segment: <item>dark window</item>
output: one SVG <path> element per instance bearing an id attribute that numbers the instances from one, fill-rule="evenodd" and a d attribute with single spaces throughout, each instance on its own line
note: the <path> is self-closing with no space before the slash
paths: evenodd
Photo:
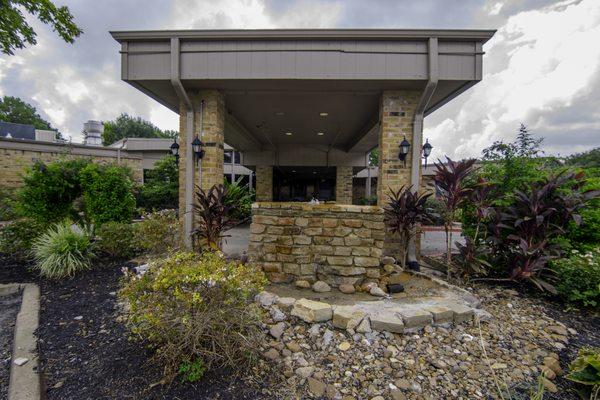
<path id="1" fill-rule="evenodd" d="M 235 160 L 234 158 L 234 163 L 237 164 L 241 164 L 241 157 L 240 152 L 236 151 L 234 153 Z"/>
<path id="2" fill-rule="evenodd" d="M 230 164 L 232 159 L 232 155 L 233 151 L 231 150 L 225 150 L 224 153 L 224 163 Z"/>

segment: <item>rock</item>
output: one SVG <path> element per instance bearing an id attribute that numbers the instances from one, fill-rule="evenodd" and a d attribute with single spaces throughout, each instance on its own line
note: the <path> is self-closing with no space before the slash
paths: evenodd
<path id="1" fill-rule="evenodd" d="M 346 351 L 350 349 L 351 348 L 351 344 L 349 342 L 345 341 L 339 344 L 338 349 L 342 351 Z"/>
<path id="2" fill-rule="evenodd" d="M 296 300 L 295 298 L 291 297 L 279 297 L 277 300 L 277 304 L 281 310 L 288 311 L 292 308 Z"/>
<path id="3" fill-rule="evenodd" d="M 342 329 L 354 329 L 361 321 L 365 315 L 364 312 L 352 306 L 337 306 L 333 311 L 333 324 L 335 328 Z"/>
<path id="4" fill-rule="evenodd" d="M 548 379 L 544 377 L 542 377 L 541 380 L 543 385 L 545 389 L 552 393 L 557 393 L 558 391 L 558 389 L 555 384 Z"/>
<path id="5" fill-rule="evenodd" d="M 386 273 L 390 274 L 394 272 L 395 270 L 395 266 L 392 264 L 385 264 L 383 267 L 383 269 Z"/>
<path id="6" fill-rule="evenodd" d="M 432 314 L 434 324 L 439 325 L 443 325 L 448 324 L 452 322 L 454 318 L 454 312 L 447 307 L 441 306 L 432 306 L 424 308 L 426 311 Z"/>
<path id="7" fill-rule="evenodd" d="M 542 365 L 540 368 L 541 373 L 547 378 L 551 380 L 555 379 L 556 377 L 556 373 L 551 369 L 545 365 Z"/>
<path id="8" fill-rule="evenodd" d="M 286 346 L 290 351 L 295 353 L 301 351 L 301 349 L 300 345 L 296 342 L 292 341 L 287 343 Z"/>
<path id="9" fill-rule="evenodd" d="M 377 284 L 374 282 L 366 282 L 361 285 L 361 290 L 368 293 L 370 292 L 371 288 L 376 287 L 377 287 Z"/>
<path id="10" fill-rule="evenodd" d="M 307 289 L 311 287 L 310 283 L 308 281 L 304 280 L 298 280 L 296 281 L 295 282 L 295 286 L 299 288 Z"/>
<path id="11" fill-rule="evenodd" d="M 395 264 L 396 262 L 395 258 L 390 256 L 383 256 L 380 261 L 382 265 L 391 264 Z"/>
<path id="12" fill-rule="evenodd" d="M 27 358 L 23 357 L 19 357 L 14 360 L 13 363 L 18 366 L 22 366 L 28 362 L 30 360 Z"/>
<path id="13" fill-rule="evenodd" d="M 404 329 L 404 325 L 402 320 L 394 312 L 388 311 L 382 311 L 381 313 L 370 316 L 371 328 L 375 330 L 382 331 L 386 331 L 396 333 L 403 333 Z"/>
<path id="14" fill-rule="evenodd" d="M 562 375 L 563 373 L 562 369 L 559 362 L 556 358 L 552 357 L 545 357 L 543 363 L 544 365 L 550 369 L 557 375 Z"/>
<path id="15" fill-rule="evenodd" d="M 410 382 L 406 379 L 399 379 L 395 381 L 394 380 L 394 385 L 400 389 L 405 390 L 409 390 L 411 386 Z"/>
<path id="16" fill-rule="evenodd" d="M 406 398 L 406 397 L 403 392 L 397 389 L 393 390 L 391 390 L 390 393 L 392 400 L 405 400 Z"/>
<path id="17" fill-rule="evenodd" d="M 286 326 L 284 322 L 280 322 L 270 327 L 269 334 L 276 339 L 280 339 L 284 331 Z"/>
<path id="18" fill-rule="evenodd" d="M 333 338 L 333 333 L 331 330 L 327 329 L 326 329 L 323 335 L 322 342 L 322 346 L 325 347 L 329 346 Z"/>
<path id="19" fill-rule="evenodd" d="M 379 396 L 376 396 L 370 399 L 373 400 L 384 400 L 386 399 L 382 396 L 378 395 Z"/>
<path id="20" fill-rule="evenodd" d="M 370 321 L 368 317 L 364 317 L 363 319 L 356 328 L 355 331 L 361 333 L 368 333 L 372 331 Z"/>
<path id="21" fill-rule="evenodd" d="M 382 289 L 377 286 L 373 286 L 369 291 L 369 292 L 372 296 L 381 297 L 387 297 L 387 295 Z"/>
<path id="22" fill-rule="evenodd" d="M 426 311 L 418 309 L 404 309 L 399 311 L 399 313 L 402 317 L 404 324 L 404 328 L 409 330 L 421 328 L 432 323 L 432 314 Z"/>
<path id="23" fill-rule="evenodd" d="M 472 308 L 463 305 L 452 303 L 448 303 L 446 306 L 452 310 L 454 314 L 454 323 L 458 324 L 464 322 L 469 321 L 473 318 L 474 312 Z"/>
<path id="24" fill-rule="evenodd" d="M 554 326 L 550 326 L 546 329 L 548 332 L 563 336 L 568 336 L 569 334 L 568 330 L 564 327 L 559 325 L 552 325 Z"/>
<path id="25" fill-rule="evenodd" d="M 329 292 L 331 291 L 331 288 L 326 282 L 322 281 L 316 281 L 312 286 L 313 291 L 318 293 Z"/>
<path id="26" fill-rule="evenodd" d="M 266 358 L 273 361 L 278 360 L 280 356 L 278 351 L 274 348 L 271 348 L 263 354 L 265 358 Z"/>
<path id="27" fill-rule="evenodd" d="M 295 370 L 295 374 L 301 377 L 302 378 L 307 378 L 311 376 L 314 370 L 314 367 L 310 366 L 305 366 L 307 367 L 300 367 Z"/>
<path id="28" fill-rule="evenodd" d="M 354 285 L 346 283 L 343 283 L 339 285 L 338 290 L 343 293 L 346 294 L 351 294 L 355 293 L 355 289 Z"/>
<path id="29" fill-rule="evenodd" d="M 277 298 L 277 296 L 271 293 L 265 291 L 261 291 L 257 296 L 256 299 L 259 304 L 263 307 L 268 307 L 274 304 Z"/>
<path id="30" fill-rule="evenodd" d="M 292 307 L 291 315 L 296 316 L 309 323 L 316 322 L 321 322 L 330 320 L 332 317 L 332 308 L 329 304 L 310 300 L 303 298 L 295 302 L 293 309 Z"/>
<path id="31" fill-rule="evenodd" d="M 308 380 L 308 389 L 314 396 L 319 397 L 323 396 L 324 395 L 327 388 L 327 385 L 323 382 L 319 380 L 309 377 Z"/>
<path id="32" fill-rule="evenodd" d="M 284 321 L 286 319 L 286 315 L 276 306 L 272 306 L 271 310 L 270 308 L 270 313 L 273 320 L 273 321 L 278 322 Z"/>
<path id="33" fill-rule="evenodd" d="M 503 363 L 495 363 L 491 365 L 491 367 L 493 370 L 506 369 L 508 367 L 507 364 Z"/>
<path id="34" fill-rule="evenodd" d="M 51 387 L 54 389 L 58 389 L 64 385 L 64 381 L 60 381 L 58 382 Z"/>
<path id="35" fill-rule="evenodd" d="M 491 320 L 492 319 L 492 315 L 488 312 L 486 310 L 480 309 L 474 309 L 474 315 L 476 320 L 483 322 L 485 321 L 486 322 Z"/>
<path id="36" fill-rule="evenodd" d="M 74 320 L 79 321 L 83 320 L 83 316 L 78 316 L 74 317 Z"/>

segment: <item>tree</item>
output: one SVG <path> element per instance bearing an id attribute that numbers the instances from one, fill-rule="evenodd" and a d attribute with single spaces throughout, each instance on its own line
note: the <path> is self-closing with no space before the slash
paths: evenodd
<path id="1" fill-rule="evenodd" d="M 139 117 L 132 117 L 125 113 L 120 115 L 113 121 L 104 122 L 104 131 L 102 135 L 102 140 L 104 145 L 107 146 L 115 142 L 124 138 L 173 138 L 177 137 L 178 132 L 170 130 L 164 131 L 154 125 L 150 122 L 146 121 Z"/>
<path id="2" fill-rule="evenodd" d="M 52 130 L 51 124 L 40 116 L 37 112 L 36 108 L 16 97 L 8 96 L 4 96 L 0 101 L 0 120 L 7 122 L 21 124 L 32 125 L 37 129 Z"/>
<path id="3" fill-rule="evenodd" d="M 159 210 L 173 208 L 178 208 L 178 191 L 179 187 L 178 178 L 178 165 L 175 157 L 171 155 L 166 155 L 154 164 L 154 168 L 148 171 L 143 185 L 139 189 L 137 201 L 137 206 L 149 210 Z"/>
<path id="4" fill-rule="evenodd" d="M 583 168 L 600 168 L 600 147 L 598 147 L 593 149 L 586 152 L 578 153 L 572 155 L 566 158 L 566 164 L 572 165 L 579 166 Z"/>
<path id="5" fill-rule="evenodd" d="M 378 166 L 379 164 L 379 150 L 378 148 L 374 148 L 369 154 L 369 165 L 372 166 Z"/>
<path id="6" fill-rule="evenodd" d="M 73 16 L 66 6 L 58 7 L 49 0 L 4 0 L 0 2 L 0 45 L 4 54 L 13 55 L 15 49 L 21 49 L 28 45 L 34 45 L 37 43 L 36 38 L 36 33 L 32 27 L 27 23 L 23 10 L 39 19 L 42 23 L 50 25 L 55 32 L 67 43 L 73 43 L 75 38 L 81 36 L 82 30 L 73 23 Z"/>

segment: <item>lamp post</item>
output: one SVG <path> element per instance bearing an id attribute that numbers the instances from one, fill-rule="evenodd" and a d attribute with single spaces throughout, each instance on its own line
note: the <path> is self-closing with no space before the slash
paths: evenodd
<path id="1" fill-rule="evenodd" d="M 176 158 L 176 162 L 178 166 L 179 163 L 179 149 L 180 147 L 175 138 L 174 141 L 170 147 L 170 151 L 172 155 Z"/>
<path id="2" fill-rule="evenodd" d="M 409 152 L 410 147 L 410 143 L 406 140 L 405 136 L 403 140 L 400 144 L 399 147 L 400 147 L 399 158 L 403 163 L 405 167 L 406 165 L 406 158 Z"/>
<path id="3" fill-rule="evenodd" d="M 203 144 L 197 136 L 192 142 L 192 148 L 194 153 L 199 160 L 201 160 L 202 159 L 204 155 Z"/>

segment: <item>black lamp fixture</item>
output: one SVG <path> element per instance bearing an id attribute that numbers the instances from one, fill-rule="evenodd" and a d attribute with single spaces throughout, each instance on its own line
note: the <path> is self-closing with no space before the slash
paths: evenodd
<path id="1" fill-rule="evenodd" d="M 196 135 L 196 137 L 191 144 L 194 154 L 196 155 L 198 159 L 202 159 L 204 155 L 203 145 L 204 145 Z"/>
<path id="2" fill-rule="evenodd" d="M 423 153 L 423 157 L 425 160 L 425 168 L 427 168 L 427 160 L 431 153 L 431 151 L 433 147 L 429 142 L 427 138 L 425 143 L 422 148 Z"/>
<path id="3" fill-rule="evenodd" d="M 405 136 L 402 142 L 401 142 L 399 148 L 400 146 L 399 159 L 404 162 L 404 167 L 406 164 L 406 158 L 409 152 L 411 144 L 406 140 Z"/>
<path id="4" fill-rule="evenodd" d="M 175 141 L 171 144 L 170 149 L 171 154 L 176 158 L 176 161 L 178 164 L 179 160 L 179 149 L 180 147 L 176 140 L 176 139 L 173 140 Z"/>

